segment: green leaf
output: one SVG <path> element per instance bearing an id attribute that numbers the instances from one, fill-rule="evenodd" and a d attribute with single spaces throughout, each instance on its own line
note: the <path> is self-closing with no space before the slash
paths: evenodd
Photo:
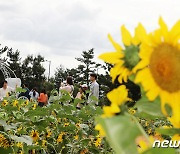
<path id="1" fill-rule="evenodd" d="M 17 87 L 16 90 L 16 92 L 22 93 L 20 92 L 26 92 L 26 90 L 21 87 Z"/>
<path id="2" fill-rule="evenodd" d="M 143 154 L 175 154 L 175 152 L 176 154 L 175 149 L 171 148 L 152 148 L 142 153 Z"/>
<path id="3" fill-rule="evenodd" d="M 107 139 L 116 153 L 119 154 L 136 154 L 137 152 L 137 147 L 135 143 L 135 140 L 137 136 L 141 135 L 141 133 L 135 122 L 128 116 L 115 116 L 115 117 L 103 119 L 104 118 L 97 118 L 97 122 L 101 124 L 106 134 Z"/>
<path id="4" fill-rule="evenodd" d="M 135 108 L 137 108 L 137 111 L 135 115 L 142 118 L 154 119 L 159 118 L 164 118 L 164 116 L 162 112 L 161 111 L 160 100 L 158 97 L 154 102 L 150 102 L 147 98 L 148 97 L 144 96 L 138 101 L 137 100 L 137 104 L 136 102 Z"/>
<path id="5" fill-rule="evenodd" d="M 158 132 L 164 135 L 168 135 L 172 136 L 176 134 L 180 134 L 180 129 L 174 128 L 170 128 L 168 129 L 164 128 L 160 128 L 156 130 L 158 131 Z"/>

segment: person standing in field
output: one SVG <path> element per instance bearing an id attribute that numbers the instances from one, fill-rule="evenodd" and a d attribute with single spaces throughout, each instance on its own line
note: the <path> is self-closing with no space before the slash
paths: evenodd
<path id="1" fill-rule="evenodd" d="M 82 100 L 86 100 L 87 99 L 86 96 L 86 91 L 88 88 L 89 87 L 85 84 L 84 84 L 80 86 L 79 91 L 76 96 L 75 98 L 78 99 Z M 76 108 L 80 109 L 82 105 L 80 104 L 82 103 L 78 103 L 76 107 Z"/>
<path id="2" fill-rule="evenodd" d="M 89 104 L 90 103 L 96 103 L 94 104 L 98 105 L 99 93 L 99 85 L 96 80 L 97 80 L 97 75 L 95 73 L 91 73 L 93 74 L 90 74 L 90 80 L 91 82 L 89 95 L 87 103 Z M 96 97 L 97 100 L 95 100 L 94 101 L 93 96 Z"/>
<path id="3" fill-rule="evenodd" d="M 66 80 L 66 86 L 62 81 L 61 86 L 59 90 L 60 90 L 59 96 L 60 94 L 61 96 L 61 90 L 67 91 L 71 96 L 73 96 L 74 86 L 73 87 L 74 83 L 73 85 L 73 80 L 71 76 L 68 76 Z"/>
<path id="4" fill-rule="evenodd" d="M 29 96 L 30 94 L 30 99 L 36 101 L 38 100 L 39 94 L 40 93 L 38 93 L 36 88 L 34 88 L 30 91 Z"/>
<path id="5" fill-rule="evenodd" d="M 38 106 L 42 107 L 48 104 L 48 94 L 47 96 L 46 91 L 44 88 L 41 92 L 39 97 L 38 98 Z"/>
<path id="6" fill-rule="evenodd" d="M 4 99 L 3 98 L 8 96 L 10 92 L 14 91 L 15 89 L 12 88 L 8 86 L 8 83 L 5 79 L 3 82 L 3 86 L 4 87 L 0 88 L 0 101 Z"/>

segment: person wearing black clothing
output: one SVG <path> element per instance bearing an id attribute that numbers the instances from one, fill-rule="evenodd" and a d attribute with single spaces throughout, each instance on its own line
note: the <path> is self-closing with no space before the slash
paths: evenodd
<path id="1" fill-rule="evenodd" d="M 25 97 L 29 99 L 30 101 L 30 94 L 29 96 L 30 91 L 27 86 L 27 84 L 23 84 L 23 86 L 22 86 L 25 91 L 26 92 L 21 92 L 19 96 L 20 97 L 24 96 Z"/>

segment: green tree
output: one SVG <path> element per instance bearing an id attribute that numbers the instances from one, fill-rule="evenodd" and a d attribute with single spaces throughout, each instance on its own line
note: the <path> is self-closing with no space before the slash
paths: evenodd
<path id="1" fill-rule="evenodd" d="M 7 63 L 10 69 L 15 73 L 18 78 L 22 78 L 22 74 L 21 76 L 22 72 L 21 65 L 21 61 L 20 52 L 18 50 L 14 51 L 13 52 L 12 48 L 8 50 L 7 55 L 8 59 Z"/>
<path id="2" fill-rule="evenodd" d="M 39 55 L 35 57 L 32 55 L 30 55 L 26 57 L 22 64 L 22 79 L 23 83 L 24 83 L 28 84 L 30 89 L 34 88 L 32 87 L 37 87 L 39 91 L 40 90 L 43 88 L 43 82 L 44 84 L 46 77 L 45 79 L 44 71 L 45 73 L 45 68 L 43 67 L 42 62 L 44 62 L 44 57 L 43 57 L 40 55 Z"/>
<path id="3" fill-rule="evenodd" d="M 94 50 L 93 48 L 87 51 L 83 51 L 81 55 L 81 57 L 75 59 L 80 62 L 81 62 L 81 66 L 80 64 L 77 69 L 79 70 L 78 75 L 81 76 L 82 76 L 82 77 L 89 86 L 89 75 L 92 71 L 93 73 L 96 65 L 94 64 L 97 64 L 93 61 L 94 55 Z"/>
<path id="4" fill-rule="evenodd" d="M 0 81 L 3 81 L 4 80 L 4 76 L 2 71 L 1 68 L 2 70 L 1 66 L 2 67 L 1 63 L 6 61 L 6 59 L 1 57 L 1 55 L 7 51 L 8 51 L 8 47 L 6 45 L 5 47 L 1 47 L 0 49 Z M 1 43 L 0 45 L 1 46 Z M 0 86 L 1 86 L 1 85 L 0 84 Z"/>

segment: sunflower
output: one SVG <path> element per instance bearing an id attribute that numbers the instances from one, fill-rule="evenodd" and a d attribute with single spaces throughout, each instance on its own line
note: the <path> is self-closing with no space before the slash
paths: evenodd
<path id="1" fill-rule="evenodd" d="M 8 101 L 6 100 L 5 99 L 2 103 L 2 107 L 3 105 L 4 107 L 8 105 Z"/>
<path id="2" fill-rule="evenodd" d="M 57 143 L 61 143 L 63 140 L 63 138 L 64 132 L 62 132 L 58 135 L 57 142 Z"/>
<path id="3" fill-rule="evenodd" d="M 119 88 L 114 89 L 107 94 L 107 98 L 111 101 L 111 105 L 109 106 L 105 106 L 103 107 L 104 115 L 103 113 L 102 117 L 111 117 L 120 112 L 120 110 L 119 106 L 123 104 L 127 101 L 129 100 L 128 95 L 128 90 L 127 90 L 125 85 L 122 85 L 118 87 Z"/>
<path id="4" fill-rule="evenodd" d="M 102 138 L 98 135 L 94 143 L 94 144 L 96 147 L 100 147 L 102 140 Z"/>
<path id="5" fill-rule="evenodd" d="M 105 133 L 103 127 L 99 124 L 98 123 L 95 127 L 95 129 L 99 131 L 99 135 L 103 137 L 104 135 L 105 137 Z"/>
<path id="6" fill-rule="evenodd" d="M 52 135 L 52 131 L 48 129 L 47 132 L 47 136 L 45 137 L 50 138 Z"/>
<path id="7" fill-rule="evenodd" d="M 42 147 L 46 147 L 47 145 L 47 141 L 46 140 L 42 140 Z"/>
<path id="8" fill-rule="evenodd" d="M 79 138 L 78 134 L 77 136 L 76 134 L 74 137 L 75 140 L 78 140 Z"/>
<path id="9" fill-rule="evenodd" d="M 37 104 L 33 104 L 32 109 L 35 110 L 37 106 Z"/>
<path id="10" fill-rule="evenodd" d="M 17 107 L 18 105 L 18 101 L 16 99 L 13 103 L 13 107 Z"/>
<path id="11" fill-rule="evenodd" d="M 33 129 L 30 136 L 32 137 L 33 141 L 35 141 L 35 142 L 39 139 L 39 135 L 38 131 L 34 130 Z"/>
<path id="12" fill-rule="evenodd" d="M 17 147 L 22 148 L 23 147 L 23 143 L 21 142 L 17 142 L 16 145 Z"/>
<path id="13" fill-rule="evenodd" d="M 0 149 L 1 147 L 6 149 L 7 148 L 10 146 L 9 143 L 9 141 L 5 138 L 3 134 L 0 134 Z"/>
<path id="14" fill-rule="evenodd" d="M 139 53 L 139 43 L 140 45 L 139 33 L 144 31 L 143 27 L 140 23 L 136 28 L 135 31 L 135 35 L 133 38 L 131 35 L 124 25 L 121 27 L 122 39 L 123 43 L 125 47 L 124 49 L 117 43 L 114 41 L 110 34 L 108 36 L 109 39 L 113 46 L 114 46 L 115 50 L 114 52 L 108 52 L 100 55 L 99 58 L 103 60 L 108 63 L 112 64 L 113 66 L 113 68 L 111 68 L 110 73 L 113 83 L 117 77 L 118 75 L 118 80 L 121 84 L 124 80 L 126 83 L 128 78 L 133 72 L 133 70 L 140 59 L 139 58 L 138 51 Z"/>
<path id="15" fill-rule="evenodd" d="M 159 21 L 160 28 L 149 34 L 143 32 L 140 36 L 142 42 L 140 48 L 140 53 L 139 53 L 141 60 L 137 65 L 135 71 L 139 69 L 139 71 L 136 76 L 135 81 L 137 83 L 141 83 L 147 93 L 146 94 L 149 100 L 152 101 L 156 99 L 159 96 L 161 100 L 161 108 L 163 113 L 168 116 L 165 106 L 166 104 L 171 107 L 172 111 L 176 111 L 176 107 L 180 106 L 180 49 L 180 20 L 173 26 L 170 31 L 167 26 L 160 16 Z M 176 117 L 176 121 L 178 118 L 179 120 L 175 122 L 180 126 L 180 116 L 179 112 L 173 112 L 173 117 Z"/>

